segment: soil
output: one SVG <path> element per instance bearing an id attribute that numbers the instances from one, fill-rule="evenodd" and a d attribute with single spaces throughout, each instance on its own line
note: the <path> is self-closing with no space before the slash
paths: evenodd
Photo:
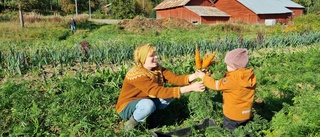
<path id="1" fill-rule="evenodd" d="M 178 28 L 185 30 L 196 29 L 196 26 L 193 24 L 182 19 L 170 17 L 171 18 L 157 19 L 151 18 L 147 18 L 140 16 L 138 16 L 130 20 L 121 20 L 118 24 L 126 30 L 129 31 L 137 33 L 141 33 L 149 31 L 153 31 L 160 32 L 163 30 L 171 27 Z"/>

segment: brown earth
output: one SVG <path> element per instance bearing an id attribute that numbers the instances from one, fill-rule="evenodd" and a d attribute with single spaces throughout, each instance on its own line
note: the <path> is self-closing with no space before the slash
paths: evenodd
<path id="1" fill-rule="evenodd" d="M 174 18 L 170 17 L 170 18 L 159 19 L 147 18 L 140 16 L 138 16 L 130 20 L 121 20 L 118 24 L 126 30 L 129 31 L 137 33 L 140 33 L 152 30 L 152 31 L 161 32 L 161 31 L 170 27 L 178 28 L 186 30 L 195 29 L 196 29 L 196 26 L 193 24 L 182 19 Z"/>

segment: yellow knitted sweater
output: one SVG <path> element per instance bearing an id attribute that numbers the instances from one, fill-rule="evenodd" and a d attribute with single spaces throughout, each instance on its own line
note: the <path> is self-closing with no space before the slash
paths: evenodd
<path id="1" fill-rule="evenodd" d="M 127 105 L 129 103 L 134 100 L 138 99 L 147 98 L 164 98 L 162 99 L 171 98 L 180 98 L 180 87 L 165 87 L 163 84 L 166 82 L 175 85 L 180 86 L 185 85 L 190 83 L 188 79 L 189 75 L 179 75 L 175 74 L 168 70 L 160 66 L 152 70 L 148 70 L 142 67 L 135 66 L 128 71 L 125 77 L 116 106 L 117 113 L 120 113 Z"/>

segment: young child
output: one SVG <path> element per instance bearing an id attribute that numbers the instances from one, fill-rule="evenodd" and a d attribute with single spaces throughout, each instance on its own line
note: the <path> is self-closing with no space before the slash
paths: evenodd
<path id="1" fill-rule="evenodd" d="M 244 125 L 249 121 L 252 116 L 252 107 L 254 99 L 256 83 L 256 78 L 253 69 L 247 68 L 247 63 L 248 65 L 249 59 L 248 50 L 244 48 L 237 48 L 227 53 L 224 60 L 227 66 L 227 72 L 222 79 L 218 80 L 213 79 L 208 75 L 201 71 L 197 71 L 199 77 L 201 77 L 206 87 L 215 90 L 223 92 L 223 115 L 224 113 L 223 127 L 227 129 L 232 132 L 233 130 L 242 125 Z"/>

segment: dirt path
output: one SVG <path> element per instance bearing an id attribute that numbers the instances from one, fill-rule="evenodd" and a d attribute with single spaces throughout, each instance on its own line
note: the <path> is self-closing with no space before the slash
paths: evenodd
<path id="1" fill-rule="evenodd" d="M 112 19 L 92 19 L 88 21 L 91 21 L 105 24 L 117 24 L 122 20 Z"/>

